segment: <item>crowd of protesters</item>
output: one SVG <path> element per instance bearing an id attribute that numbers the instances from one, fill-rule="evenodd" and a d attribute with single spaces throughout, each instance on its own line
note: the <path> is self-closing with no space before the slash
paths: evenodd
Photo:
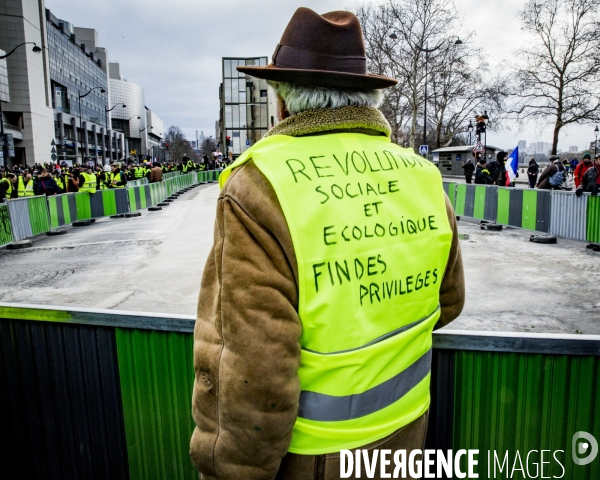
<path id="1" fill-rule="evenodd" d="M 184 174 L 193 171 L 212 170 L 225 167 L 232 160 L 231 156 L 223 158 L 222 156 L 213 154 L 209 158 L 207 154 L 200 160 L 195 162 L 185 155 L 180 162 L 163 163 L 144 161 L 138 163 L 133 159 L 117 162 L 103 166 L 90 163 L 81 165 L 76 163 L 69 166 L 66 162 L 37 164 L 29 166 L 16 165 L 7 169 L 0 167 L 0 202 L 7 198 L 15 198 L 38 195 L 53 195 L 88 191 L 93 192 L 99 190 L 125 187 L 128 181 L 147 178 L 150 183 L 163 181 L 163 174 L 179 171 Z"/>
<path id="2" fill-rule="evenodd" d="M 561 161 L 559 157 L 555 155 L 550 156 L 548 165 L 542 171 L 540 166 L 534 158 L 530 159 L 527 169 L 527 174 L 530 188 L 546 189 L 547 190 L 572 189 L 572 184 L 568 184 L 569 176 L 574 183 L 575 193 L 579 196 L 586 192 L 595 195 L 600 194 L 600 154 L 597 154 L 593 160 L 591 154 L 585 152 L 580 163 L 576 158 L 570 160 L 566 158 Z M 507 176 L 505 163 L 507 158 L 507 152 L 499 152 L 493 161 L 487 163 L 483 156 L 478 154 L 475 158 L 476 166 L 471 159 L 463 163 L 464 175 L 467 183 L 471 183 L 474 175 L 474 184 L 493 185 L 505 187 L 514 186 L 514 182 L 510 183 Z"/>

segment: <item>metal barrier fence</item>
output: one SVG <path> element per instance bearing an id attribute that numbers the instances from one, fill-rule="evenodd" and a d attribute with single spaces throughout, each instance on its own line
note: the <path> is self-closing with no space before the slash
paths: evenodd
<path id="1" fill-rule="evenodd" d="M 175 172 L 171 172 L 165 173 L 163 175 L 163 180 L 167 180 L 166 179 L 175 177 L 180 175 L 183 173 L 180 171 L 173 171 Z"/>
<path id="2" fill-rule="evenodd" d="M 31 237 L 74 222 L 128 213 L 154 206 L 173 194 L 198 183 L 196 171 L 185 175 L 174 175 L 161 182 L 150 184 L 143 178 L 140 185 L 126 188 L 99 190 L 92 194 L 88 192 L 60 194 L 48 197 L 40 196 L 9 199 L 6 204 L 0 204 L 0 247 L 26 238 Z M 210 174 L 218 179 L 217 172 Z"/>
<path id="3" fill-rule="evenodd" d="M 152 205 L 156 205 L 162 202 L 167 198 L 167 194 L 165 182 L 161 182 L 152 183 L 149 185 L 150 189 L 151 201 Z"/>
<path id="4" fill-rule="evenodd" d="M 600 242 L 600 199 L 587 194 L 577 198 L 574 192 L 508 188 L 484 185 L 462 184 L 444 181 L 444 189 L 453 205 L 457 215 L 494 222 L 529 230 L 548 233 L 562 237 L 584 241 Z"/>
<path id="5" fill-rule="evenodd" d="M 587 204 L 587 240 L 592 242 L 596 242 L 600 243 L 600 197 L 589 196 Z"/>
<path id="6" fill-rule="evenodd" d="M 71 224 L 77 220 L 77 211 L 75 199 L 75 193 L 68 193 L 59 195 L 51 196 L 47 198 L 50 218 L 50 225 L 52 229 Z"/>
<path id="7" fill-rule="evenodd" d="M 133 212 L 153 206 L 161 202 L 169 196 L 173 194 L 198 183 L 196 175 L 193 173 L 168 178 L 163 182 L 135 187 L 127 190 L 129 203 L 129 210 Z"/>
<path id="8" fill-rule="evenodd" d="M 150 185 L 144 185 L 127 189 L 129 205 L 130 212 L 134 212 L 140 210 L 145 209 L 152 205 L 151 198 L 150 189 Z"/>
<path id="9" fill-rule="evenodd" d="M 0 204 L 0 247 L 4 246 L 13 242 L 14 241 L 12 233 L 12 230 L 8 208 L 5 204 Z"/>
<path id="10" fill-rule="evenodd" d="M 15 199 L 9 199 L 6 204 L 9 212 L 14 242 L 30 237 L 46 232 L 50 230 L 48 207 L 45 196 L 35 196 L 33 197 L 26 197 Z"/>
<path id="11" fill-rule="evenodd" d="M 210 183 L 217 182 L 220 175 L 223 169 L 217 169 L 219 170 L 204 171 L 200 171 L 196 172 L 197 174 L 198 182 L 202 184 L 206 183 Z"/>
<path id="12" fill-rule="evenodd" d="M 149 182 L 147 178 L 139 178 L 141 179 L 130 180 L 127 182 L 126 187 L 129 188 L 137 186 L 145 185 L 149 184 Z"/>
<path id="13" fill-rule="evenodd" d="M 5 438 L 11 438 L 0 451 L 0 460 L 8 471 L 18 471 L 24 479 L 74 478 L 147 480 L 173 478 L 194 480 L 198 478 L 188 456 L 189 442 L 194 425 L 191 416 L 191 395 L 194 377 L 192 356 L 194 317 L 5 304 L 0 304 L 0 408 L 0 422 Z M 600 438 L 600 336 L 440 330 L 433 334 L 430 417 L 426 449 L 480 449 L 476 472 L 487 479 L 487 450 L 511 453 L 511 462 L 516 451 L 525 452 L 539 450 L 563 451 L 560 457 L 566 473 L 562 476 L 559 464 L 546 465 L 545 478 L 600 479 L 600 460 L 581 467 L 571 461 L 573 435 L 581 430 Z"/>
<path id="14" fill-rule="evenodd" d="M 587 199 L 582 197 L 577 197 L 571 193 L 557 191 L 552 194 L 552 212 L 550 233 L 554 235 L 585 241 L 587 234 Z"/>

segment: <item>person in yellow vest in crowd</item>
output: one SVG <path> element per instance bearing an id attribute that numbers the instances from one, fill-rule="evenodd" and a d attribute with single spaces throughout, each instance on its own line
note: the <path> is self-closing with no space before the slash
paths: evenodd
<path id="1" fill-rule="evenodd" d="M 145 168 L 141 165 L 136 165 L 133 167 L 134 173 L 134 178 L 136 179 L 140 179 L 144 177 L 145 175 Z"/>
<path id="2" fill-rule="evenodd" d="M 110 181 L 109 188 L 124 188 L 127 182 L 126 176 L 120 169 L 119 165 L 115 163 L 110 165 L 111 170 L 110 177 Z"/>
<path id="3" fill-rule="evenodd" d="M 144 162 L 143 167 L 143 177 L 147 178 L 149 180 L 150 178 L 151 170 L 150 166 L 148 162 Z"/>
<path id="4" fill-rule="evenodd" d="M 182 159 L 181 168 L 183 174 L 185 174 L 188 172 L 189 166 L 189 162 L 188 164 L 189 158 L 186 156 L 185 155 Z"/>
<path id="5" fill-rule="evenodd" d="M 87 166 L 82 171 L 79 176 L 79 193 L 84 192 L 95 193 L 97 189 L 97 178 L 92 171 L 91 167 Z"/>
<path id="6" fill-rule="evenodd" d="M 395 79 L 369 74 L 359 19 L 347 10 L 320 15 L 307 8 L 298 9 L 288 25 L 268 67 L 237 66 L 246 75 L 268 80 L 278 99 L 278 117 L 282 120 L 221 174 L 214 244 L 203 272 L 194 337 L 195 379 L 191 411 L 196 425 L 189 450 L 195 466 L 206 479 L 340 479 L 340 452 L 360 448 L 381 466 L 372 449 L 406 450 L 406 458 L 424 445 L 429 404 L 433 329 L 446 325 L 459 315 L 464 305 L 464 279 L 456 219 L 437 168 L 417 154 L 390 142 L 390 126 L 378 108 L 382 89 L 397 84 Z"/>
<path id="7" fill-rule="evenodd" d="M 61 172 L 56 174 L 55 178 L 54 179 L 56 183 L 59 190 L 58 193 L 65 193 L 66 191 L 65 175 L 61 169 Z"/>
<path id="8" fill-rule="evenodd" d="M 34 183 L 32 175 L 29 173 L 24 174 L 18 177 L 18 197 L 22 197 L 33 196 L 35 195 L 34 190 Z"/>
<path id="9" fill-rule="evenodd" d="M 15 190 L 17 179 L 16 175 L 12 173 L 8 173 L 5 178 L 0 178 L 0 200 L 13 198 L 16 196 L 13 194 L 17 192 Z"/>
<path id="10" fill-rule="evenodd" d="M 110 183 L 111 167 L 108 165 L 104 165 L 103 169 L 102 182 L 104 185 L 105 190 L 110 188 Z"/>
<path id="11" fill-rule="evenodd" d="M 104 173 L 103 168 L 101 165 L 97 165 L 94 173 L 96 177 L 97 187 L 98 190 L 102 190 L 106 188 L 106 187 L 103 180 L 104 176 Z"/>

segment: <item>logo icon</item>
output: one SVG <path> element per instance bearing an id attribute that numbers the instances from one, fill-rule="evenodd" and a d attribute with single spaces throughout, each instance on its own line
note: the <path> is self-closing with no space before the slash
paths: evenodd
<path id="1" fill-rule="evenodd" d="M 572 441 L 572 453 L 574 464 L 581 466 L 589 464 L 595 459 L 598 453 L 598 443 L 592 435 L 583 431 L 579 431 L 574 434 Z"/>

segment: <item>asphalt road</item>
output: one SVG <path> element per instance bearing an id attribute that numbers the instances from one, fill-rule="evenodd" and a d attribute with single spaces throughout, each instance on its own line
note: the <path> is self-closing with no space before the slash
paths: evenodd
<path id="1" fill-rule="evenodd" d="M 0 248 L 0 302 L 7 302 L 194 315 L 203 267 L 212 244 L 218 185 L 212 184 L 193 189 L 159 212 L 143 212 L 141 217 L 126 219 L 102 219 L 88 227 L 68 228 L 68 234 L 56 237 L 38 236 L 34 248 L 12 251 Z M 479 225 L 461 221 L 459 225 L 467 285 L 467 301 L 463 314 L 450 325 L 452 329 L 600 334 L 600 254 L 587 251 L 584 243 L 562 240 L 555 246 L 529 243 L 530 232 L 509 228 L 499 233 L 480 230 Z"/>

